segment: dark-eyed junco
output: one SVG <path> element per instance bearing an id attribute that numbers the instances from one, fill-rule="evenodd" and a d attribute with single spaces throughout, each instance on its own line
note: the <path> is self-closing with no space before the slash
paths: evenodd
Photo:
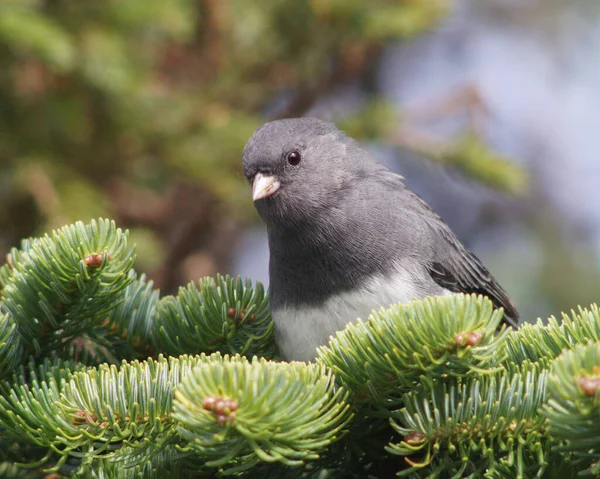
<path id="1" fill-rule="evenodd" d="M 314 118 L 298 118 L 270 122 L 259 128 L 249 140 L 243 152 L 243 169 L 251 184 L 254 204 L 267 226 L 270 252 L 270 287 L 272 314 L 276 329 L 276 339 L 282 355 L 289 360 L 312 360 L 316 355 L 316 348 L 327 343 L 330 336 L 358 317 L 365 319 L 373 309 L 428 296 L 461 292 L 484 294 L 505 311 L 504 322 L 517 327 L 519 317 L 514 304 L 478 259 L 464 247 L 450 229 L 422 199 L 404 185 L 403 178 L 375 160 L 356 142 L 330 123 Z"/>

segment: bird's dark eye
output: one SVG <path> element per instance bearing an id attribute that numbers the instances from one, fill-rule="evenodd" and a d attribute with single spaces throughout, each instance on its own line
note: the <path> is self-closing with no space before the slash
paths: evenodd
<path id="1" fill-rule="evenodd" d="M 293 151 L 287 154 L 287 160 L 290 165 L 294 165 L 294 166 L 299 164 L 301 160 L 301 154 L 297 151 Z"/>

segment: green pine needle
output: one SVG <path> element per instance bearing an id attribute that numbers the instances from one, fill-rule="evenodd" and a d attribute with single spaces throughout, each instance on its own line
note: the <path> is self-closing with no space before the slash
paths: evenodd
<path id="1" fill-rule="evenodd" d="M 347 393 L 334 385 L 333 375 L 322 366 L 303 363 L 278 363 L 255 358 L 251 362 L 241 360 L 200 365 L 182 382 L 177 391 L 173 410 L 179 434 L 190 443 L 189 447 L 208 459 L 207 465 L 239 471 L 261 462 L 281 462 L 291 467 L 319 458 L 319 453 L 339 438 L 344 427 L 351 418 L 346 400 Z"/>
<path id="2" fill-rule="evenodd" d="M 0 378 L 5 372 L 12 371 L 22 362 L 24 355 L 24 344 L 17 328 L 17 325 L 12 315 L 8 314 L 0 314 Z"/>
<path id="3" fill-rule="evenodd" d="M 105 324 L 106 333 L 105 337 L 114 353 L 119 354 L 121 358 L 129 358 L 133 356 L 132 352 L 120 346 L 126 341 L 131 348 L 147 357 L 153 352 L 152 341 L 154 333 L 158 330 L 157 319 L 157 311 L 159 300 L 159 291 L 153 289 L 153 281 L 148 281 L 145 275 L 138 276 L 134 270 L 130 270 L 128 276 L 130 282 L 123 292 L 119 302 L 115 306 Z"/>
<path id="4" fill-rule="evenodd" d="M 574 349 L 565 351 L 552 363 L 548 384 L 549 399 L 543 410 L 543 414 L 547 417 L 551 434 L 558 440 L 563 442 L 558 450 L 572 453 L 577 459 L 578 468 L 588 475 L 600 476 L 600 343 L 596 342 L 584 345 L 578 345 Z"/>
<path id="5" fill-rule="evenodd" d="M 105 365 L 80 371 L 64 367 L 60 369 L 44 365 L 43 374 L 35 375 L 27 382 L 26 369 L 11 382 L 4 381 L 0 401 L 0 422 L 4 428 L 3 434 L 25 442 L 45 447 L 56 457 L 56 466 L 48 467 L 47 471 L 58 471 L 70 460 L 77 459 L 82 467 L 89 467 L 97 461 L 113 458 L 123 446 L 130 445 L 140 453 L 158 452 L 167 445 L 171 436 L 175 434 L 170 417 L 173 389 L 193 367 L 203 362 L 223 360 L 219 355 L 208 357 L 203 355 L 194 357 L 166 358 L 160 357 L 156 360 L 124 362 L 120 367 Z M 44 461 L 51 460 L 49 455 Z"/>
<path id="6" fill-rule="evenodd" d="M 208 356 L 159 358 L 155 360 L 123 362 L 120 367 L 105 364 L 95 368 L 61 362 L 46 362 L 39 368 L 31 364 L 9 381 L 2 382 L 0 401 L 0 419 L 4 437 L 46 448 L 49 453 L 37 462 L 22 466 L 43 467 L 49 472 L 63 472 L 73 467 L 82 475 L 85 471 L 111 469 L 111 463 L 120 462 L 122 467 L 150 467 L 146 462 L 148 458 L 168 450 L 172 461 L 178 456 L 203 467 L 228 467 L 232 471 L 247 469 L 260 461 L 279 461 L 288 465 L 299 465 L 319 458 L 319 454 L 340 437 L 351 417 L 345 391 L 335 386 L 333 375 L 322 366 L 300 363 L 276 363 L 255 359 L 251 362 L 238 355 L 231 357 L 215 354 Z M 207 400 L 224 397 L 236 402 L 225 410 L 207 408 Z M 177 398 L 173 407 L 174 390 L 178 387 Z"/>
<path id="7" fill-rule="evenodd" d="M 9 254 L 7 265 L 0 267 L 0 374 L 7 378 L 0 383 L 0 472 L 11 477 L 37 477 L 44 471 L 79 477 L 185 477 L 191 475 L 259 477 L 387 477 L 393 471 L 411 477 L 571 478 L 578 474 L 600 476 L 600 310 L 596 305 L 556 318 L 510 331 L 499 326 L 503 314 L 486 298 L 474 295 L 448 295 L 384 308 L 338 332 L 327 347 L 320 348 L 316 364 L 271 362 L 275 352 L 268 297 L 262 285 L 236 277 L 204 278 L 161 300 L 151 281 L 132 270 L 133 254 L 127 246 L 127 234 L 107 220 L 64 227 L 43 238 L 26 240 Z M 133 360 L 157 351 L 173 355 L 144 361 Z M 409 468 L 402 470 L 397 461 L 405 461 Z M 196 357 L 181 353 L 212 353 Z M 113 363 L 89 367 L 103 360 Z"/>
<path id="8" fill-rule="evenodd" d="M 158 308 L 158 322 L 160 326 L 155 339 L 157 349 L 169 354 L 196 354 L 202 352 L 208 353 L 217 351 L 227 354 L 257 355 L 269 358 L 274 356 L 273 324 L 270 317 L 269 301 L 262 284 L 257 282 L 253 288 L 251 280 L 218 275 L 216 281 L 210 277 L 201 279 L 197 288 L 192 282 L 185 288 L 181 288 L 176 297 L 168 296 L 161 299 Z"/>
<path id="9" fill-rule="evenodd" d="M 511 331 L 505 343 L 507 352 L 507 364 L 512 363 L 518 364 L 524 361 L 543 362 L 547 364 L 559 355 L 565 349 L 570 349 L 579 344 L 585 344 L 591 341 L 600 342 L 600 312 L 597 305 L 593 304 L 586 308 L 579 307 L 577 311 L 571 311 L 571 317 L 563 313 L 560 323 L 553 315 L 546 321 L 538 320 L 536 324 L 524 324 L 517 330 Z"/>
<path id="10" fill-rule="evenodd" d="M 436 477 L 433 471 L 443 472 L 443 477 L 462 478 L 472 474 L 491 477 L 541 477 L 548 465 L 547 461 L 550 451 L 550 438 L 544 423 L 544 418 L 538 414 L 538 410 L 545 400 L 547 371 L 532 363 L 525 363 L 521 373 L 512 374 L 507 371 L 485 376 L 460 380 L 456 385 L 440 384 L 433 391 L 422 389 L 407 394 L 404 408 L 397 412 L 392 423 L 395 429 L 404 436 L 404 440 L 389 447 L 388 452 L 404 456 L 412 467 L 401 474 L 419 473 L 419 477 Z"/>
<path id="11" fill-rule="evenodd" d="M 490 299 L 474 295 L 450 295 L 439 297 L 431 297 L 405 304 L 399 304 L 373 313 L 366 322 L 359 321 L 336 334 L 327 347 L 320 348 L 318 362 L 332 368 L 338 379 L 360 399 L 372 400 L 389 408 L 401 400 L 402 393 L 410 390 L 423 379 L 428 380 L 450 376 L 461 376 L 493 371 L 502 359 L 498 352 L 507 332 L 504 326 L 499 334 L 495 334 L 503 314 L 501 310 L 494 310 Z"/>
<path id="12" fill-rule="evenodd" d="M 177 455 L 174 447 L 170 446 L 159 452 L 149 455 L 142 455 L 134 447 L 122 447 L 119 452 L 108 458 L 95 461 L 91 465 L 78 468 L 72 477 L 84 479 L 163 479 L 167 477 L 179 478 L 183 476 L 184 463 L 176 459 Z"/>
<path id="13" fill-rule="evenodd" d="M 23 342 L 22 356 L 27 353 L 37 357 L 52 351 L 65 352 L 65 344 L 77 337 L 94 329 L 114 307 L 116 297 L 127 285 L 130 280 L 127 275 L 134 261 L 133 250 L 127 247 L 127 233 L 121 231 L 110 220 L 98 220 L 86 225 L 80 222 L 59 229 L 41 238 L 25 242 L 21 251 L 12 251 L 10 267 L 12 273 L 2 273 L 3 284 L 0 313 L 9 314 Z M 0 342 L 0 359 L 15 353 L 2 348 Z M 7 372 L 0 370 L 0 376 Z"/>
<path id="14" fill-rule="evenodd" d="M 36 240 L 33 238 L 29 238 L 21 241 L 21 245 L 20 249 L 15 248 L 11 248 L 6 258 L 7 259 L 7 263 L 0 267 L 0 292 L 8 283 L 13 275 L 14 270 L 14 266 L 22 261 L 24 257 L 30 249 L 32 244 Z"/>

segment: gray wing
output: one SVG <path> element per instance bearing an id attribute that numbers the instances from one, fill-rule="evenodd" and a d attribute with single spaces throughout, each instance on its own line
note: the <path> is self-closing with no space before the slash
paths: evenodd
<path id="1" fill-rule="evenodd" d="M 466 250 L 446 225 L 442 224 L 438 231 L 442 241 L 446 243 L 439 246 L 444 252 L 437 252 L 437 261 L 432 261 L 428 266 L 429 273 L 434 281 L 441 286 L 453 292 L 472 293 L 480 294 L 488 297 L 496 308 L 502 307 L 505 314 L 503 320 L 509 325 L 516 328 L 519 323 L 519 314 L 512 300 L 478 259 L 473 254 Z"/>
<path id="2" fill-rule="evenodd" d="M 402 177 L 388 170 L 384 171 L 379 170 L 379 178 L 403 195 L 403 201 L 407 207 L 405 213 L 411 212 L 415 214 L 415 222 L 423 222 L 429 227 L 432 237 L 430 253 L 426 267 L 432 279 L 440 286 L 455 293 L 480 294 L 489 298 L 497 309 L 502 307 L 505 313 L 503 321 L 513 327 L 517 327 L 519 323 L 519 315 L 514 303 L 476 256 L 467 250 L 440 217 L 431 209 L 429 205 L 416 194 L 406 187 Z"/>

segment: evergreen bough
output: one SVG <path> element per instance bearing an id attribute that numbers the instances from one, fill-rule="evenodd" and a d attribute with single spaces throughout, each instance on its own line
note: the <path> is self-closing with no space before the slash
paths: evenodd
<path id="1" fill-rule="evenodd" d="M 13 477 L 160 478 L 214 477 L 281 478 L 423 477 L 564 478 L 600 475 L 600 312 L 595 305 L 565 314 L 560 322 L 553 318 L 512 331 L 500 326 L 502 315 L 487 298 L 474 295 L 450 295 L 386 307 L 336 333 L 314 363 L 278 362 L 266 293 L 261 285 L 231 277 L 203 278 L 180 289 L 178 295 L 161 297 L 150 281 L 133 271 L 134 251 L 127 243 L 127 234 L 109 220 L 66 226 L 42 238 L 28 239 L 10 252 L 0 274 L 0 476 Z"/>

